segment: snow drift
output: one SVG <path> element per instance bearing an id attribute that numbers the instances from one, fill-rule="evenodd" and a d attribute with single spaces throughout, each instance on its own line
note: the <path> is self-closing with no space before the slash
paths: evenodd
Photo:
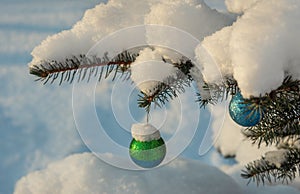
<path id="1" fill-rule="evenodd" d="M 19 180 L 15 189 L 15 194 L 66 193 L 80 194 L 83 193 L 112 193 L 116 194 L 137 193 L 141 194 L 156 193 L 179 193 L 212 194 L 229 193 L 234 194 L 238 194 L 242 193 L 239 187 L 230 177 L 214 167 L 191 161 L 177 159 L 168 165 L 158 169 L 149 171 L 128 171 L 119 169 L 111 166 L 103 162 L 90 153 L 83 153 L 70 156 L 61 161 L 51 164 L 44 170 L 31 173 Z"/>

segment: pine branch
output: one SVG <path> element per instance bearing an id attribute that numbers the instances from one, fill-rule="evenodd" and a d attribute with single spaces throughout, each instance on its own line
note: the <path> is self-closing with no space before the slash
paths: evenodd
<path id="1" fill-rule="evenodd" d="M 190 74 L 190 71 L 193 66 L 194 68 L 194 64 L 187 58 L 183 57 L 180 63 L 176 63 L 172 64 L 175 65 L 173 66 L 179 69 L 180 71 L 181 72 L 191 80 L 192 78 Z"/>
<path id="2" fill-rule="evenodd" d="M 262 105 L 265 109 L 264 114 L 264 118 L 256 126 L 247 128 L 243 133 L 248 138 L 259 145 L 263 142 L 267 144 L 267 145 L 275 143 L 277 145 L 282 142 L 283 139 L 287 137 L 292 140 L 297 138 L 300 134 L 300 80 L 293 80 L 288 76 L 283 83 L 278 89 L 274 90 L 268 95 L 262 98 Z"/>
<path id="3" fill-rule="evenodd" d="M 138 54 L 131 53 L 127 51 L 124 51 L 112 59 L 108 59 L 107 53 L 101 58 L 95 56 L 89 57 L 84 55 L 74 56 L 71 58 L 67 58 L 64 62 L 54 61 L 42 61 L 40 65 L 35 65 L 31 66 L 29 70 L 31 74 L 35 75 L 39 77 L 36 81 L 41 81 L 45 84 L 49 82 L 52 83 L 58 79 L 60 80 L 59 85 L 63 82 L 67 82 L 72 83 L 77 75 L 77 81 L 83 81 L 85 78 L 88 82 L 92 76 L 98 76 L 99 82 L 102 78 L 104 73 L 105 79 L 114 71 L 113 81 L 115 79 L 117 74 L 121 74 L 121 77 L 125 75 L 125 79 L 128 79 L 130 76 L 130 66 L 132 62 L 134 62 Z"/>
<path id="4" fill-rule="evenodd" d="M 263 118 L 256 126 L 247 128 L 244 132 L 245 136 L 260 146 L 263 141 L 267 145 L 274 144 L 274 143 L 284 151 L 281 157 L 270 159 L 270 154 L 266 153 L 266 156 L 261 159 L 248 164 L 242 174 L 242 177 L 254 181 L 259 185 L 262 182 L 268 181 L 269 183 L 279 181 L 283 183 L 288 183 L 293 180 L 300 171 L 300 150 L 299 146 L 300 140 L 300 80 L 294 80 L 290 77 L 286 77 L 282 85 L 268 94 L 260 98 L 251 98 L 250 101 L 254 102 L 259 99 L 261 104 L 265 109 Z"/>
<path id="5" fill-rule="evenodd" d="M 170 100 L 171 100 L 179 95 L 177 94 L 184 93 L 185 91 L 185 87 L 190 87 L 191 85 L 192 80 L 191 76 L 188 75 L 190 70 L 193 66 L 192 62 L 189 60 L 182 60 L 181 63 L 177 63 L 173 64 L 174 66 L 178 68 L 178 70 L 175 75 L 172 75 L 168 77 L 162 82 L 159 83 L 154 90 L 156 90 L 150 95 L 149 95 L 141 91 L 141 94 L 139 94 L 138 104 L 140 108 L 145 108 L 146 112 L 149 113 L 151 106 L 152 103 L 160 107 L 164 105 Z"/>
<path id="6" fill-rule="evenodd" d="M 252 181 L 257 183 L 258 186 L 260 183 L 264 184 L 267 180 L 269 183 L 281 181 L 283 183 L 288 183 L 294 179 L 300 174 L 300 148 L 290 148 L 290 149 L 274 151 L 272 152 L 266 153 L 266 156 L 260 159 L 248 164 L 242 172 L 241 176 L 246 179 L 249 179 L 248 185 Z M 265 157 L 269 155 L 268 154 L 272 157 Z"/>
<path id="7" fill-rule="evenodd" d="M 204 108 L 209 104 L 215 105 L 216 104 L 224 100 L 228 100 L 227 99 L 229 95 L 233 95 L 237 93 L 239 89 L 238 88 L 237 81 L 232 77 L 228 77 L 224 79 L 226 80 L 220 84 L 210 84 L 206 83 L 203 87 L 204 90 L 208 90 L 209 91 L 211 95 L 209 99 L 202 99 L 202 97 L 200 93 L 197 93 L 197 98 L 196 102 L 198 102 L 200 106 L 200 108 L 204 107 Z"/>

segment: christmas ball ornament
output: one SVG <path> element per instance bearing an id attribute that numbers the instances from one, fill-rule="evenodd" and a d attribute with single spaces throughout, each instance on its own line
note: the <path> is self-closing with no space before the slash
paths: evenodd
<path id="1" fill-rule="evenodd" d="M 133 138 L 130 144 L 129 154 L 133 162 L 139 166 L 145 168 L 152 168 L 158 166 L 163 160 L 166 154 L 166 146 L 164 141 L 161 137 L 159 132 L 156 128 L 149 124 L 134 124 L 131 129 Z"/>
<path id="2" fill-rule="evenodd" d="M 229 112 L 232 119 L 238 124 L 245 127 L 249 127 L 254 126 L 259 123 L 263 115 L 261 114 L 260 107 L 255 104 L 250 103 L 245 101 L 245 100 L 241 94 L 240 92 L 237 92 L 232 98 L 229 105 Z"/>

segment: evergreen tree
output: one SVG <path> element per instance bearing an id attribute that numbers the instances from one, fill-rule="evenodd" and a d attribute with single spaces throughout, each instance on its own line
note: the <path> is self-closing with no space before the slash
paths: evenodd
<path id="1" fill-rule="evenodd" d="M 300 80 L 297 80 L 287 74 L 281 86 L 267 94 L 263 94 L 259 97 L 251 97 L 243 102 L 251 105 L 249 109 L 250 115 L 257 111 L 263 116 L 256 125 L 247 127 L 243 130 L 243 134 L 259 147 L 263 142 L 267 145 L 276 145 L 279 150 L 266 153 L 261 159 L 252 162 L 246 165 L 241 175 L 244 178 L 255 181 L 258 184 L 268 182 L 280 181 L 284 183 L 288 183 L 300 174 L 300 169 Z M 67 82 L 90 80 L 92 76 L 96 76 L 99 81 L 104 78 L 112 78 L 113 81 L 118 77 L 126 79 L 130 79 L 131 69 L 131 65 L 137 58 L 138 52 L 125 51 L 110 59 L 106 55 L 101 58 L 97 57 L 88 57 L 84 55 L 75 56 L 64 61 L 42 61 L 39 66 L 35 65 L 30 67 L 30 73 L 36 75 L 44 84 L 49 83 L 53 83 L 56 79 L 61 84 Z M 183 56 L 179 63 L 175 63 L 162 57 L 162 61 L 166 63 L 172 63 L 177 70 L 176 75 L 171 75 L 157 85 L 150 94 L 140 91 L 138 102 L 139 107 L 144 108 L 148 114 L 152 105 L 164 106 L 166 102 L 176 97 L 180 93 L 184 93 L 186 87 L 190 87 L 193 81 L 197 81 L 192 73 L 195 66 L 192 61 Z M 198 101 L 200 109 L 204 107 L 209 103 L 215 104 L 239 93 L 239 89 L 238 82 L 232 77 L 225 77 L 223 83 L 217 84 L 212 84 L 204 83 L 200 91 L 193 100 Z M 203 92 L 206 93 L 204 98 Z"/>

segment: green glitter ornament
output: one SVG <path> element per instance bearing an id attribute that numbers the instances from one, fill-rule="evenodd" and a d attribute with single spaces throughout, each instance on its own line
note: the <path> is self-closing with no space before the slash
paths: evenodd
<path id="1" fill-rule="evenodd" d="M 164 141 L 160 136 L 160 135 L 159 131 L 152 126 L 148 124 L 135 124 L 132 128 L 132 134 L 133 138 L 130 144 L 129 154 L 133 162 L 139 166 L 145 168 L 152 168 L 158 166 L 163 160 L 166 154 L 166 146 Z"/>

